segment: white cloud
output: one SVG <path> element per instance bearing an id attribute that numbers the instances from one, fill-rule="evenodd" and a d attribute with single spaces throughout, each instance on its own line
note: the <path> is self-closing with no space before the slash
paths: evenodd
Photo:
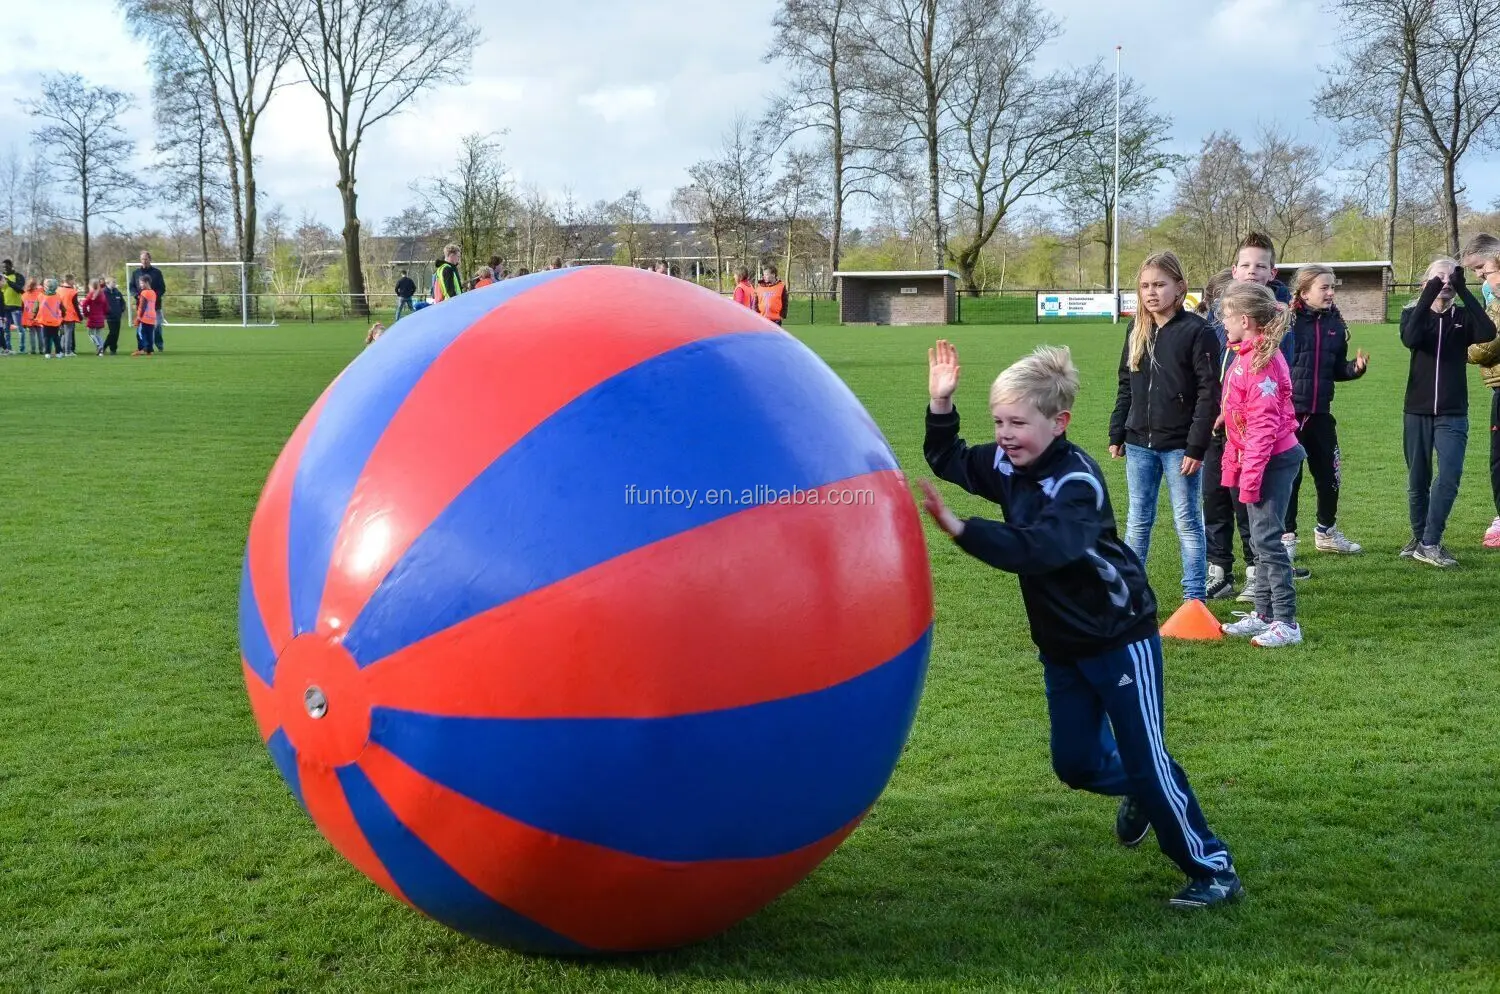
<path id="1" fill-rule="evenodd" d="M 578 103 L 610 123 L 616 123 L 637 118 L 642 114 L 655 108 L 658 102 L 658 95 L 654 86 L 627 86 L 623 87 L 606 87 L 578 97 Z"/>

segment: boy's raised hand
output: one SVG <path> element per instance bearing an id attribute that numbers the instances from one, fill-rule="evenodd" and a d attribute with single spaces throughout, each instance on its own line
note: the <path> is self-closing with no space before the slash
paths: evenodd
<path id="1" fill-rule="evenodd" d="M 964 531 L 964 524 L 945 504 L 933 481 L 922 479 L 920 483 L 924 496 L 922 504 L 924 509 L 939 527 L 951 537 L 957 537 Z"/>
<path id="2" fill-rule="evenodd" d="M 1362 349 L 1357 350 L 1356 359 L 1354 365 L 1356 372 L 1361 374 L 1365 372 L 1368 366 L 1369 358 L 1369 353 Z"/>
<path id="3" fill-rule="evenodd" d="M 929 394 L 931 402 L 930 409 L 935 413 L 948 413 L 952 408 L 951 399 L 957 387 L 961 369 L 954 346 L 946 340 L 938 340 L 934 348 L 929 349 Z"/>

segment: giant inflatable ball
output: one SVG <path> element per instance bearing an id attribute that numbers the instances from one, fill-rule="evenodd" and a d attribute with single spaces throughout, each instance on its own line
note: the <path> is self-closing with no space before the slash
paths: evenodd
<path id="1" fill-rule="evenodd" d="M 853 394 L 806 346 L 750 311 L 689 283 L 620 266 L 544 272 L 474 291 L 401 320 L 349 365 L 302 419 L 270 473 L 249 530 L 238 617 L 244 677 L 261 736 L 288 786 L 329 843 L 381 888 L 444 924 L 476 938 L 519 950 L 560 954 L 660 949 L 704 939 L 751 915 L 806 876 L 852 832 L 886 786 L 914 719 L 929 653 L 933 599 L 917 505 L 886 441 Z"/>

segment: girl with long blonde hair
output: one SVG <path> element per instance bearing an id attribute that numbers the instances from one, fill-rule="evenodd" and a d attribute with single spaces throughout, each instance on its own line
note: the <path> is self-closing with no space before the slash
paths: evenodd
<path id="1" fill-rule="evenodd" d="M 1183 308 L 1187 286 L 1180 260 L 1170 251 L 1152 255 L 1141 264 L 1137 280 L 1138 310 L 1128 328 L 1119 366 L 1117 400 L 1110 424 L 1110 454 L 1116 458 L 1125 457 L 1129 502 L 1125 541 L 1143 562 L 1147 559 L 1160 488 L 1165 479 L 1171 499 L 1182 564 L 1183 600 L 1206 600 L 1207 565 L 1200 468 L 1212 434 L 1219 401 L 1218 366 L 1220 351 L 1213 328 L 1201 317 Z"/>

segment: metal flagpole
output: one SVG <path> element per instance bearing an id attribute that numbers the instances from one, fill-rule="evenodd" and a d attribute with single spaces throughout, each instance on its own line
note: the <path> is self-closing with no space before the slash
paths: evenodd
<path id="1" fill-rule="evenodd" d="M 1117 64 L 1116 71 L 1115 146 L 1113 188 L 1112 235 L 1112 280 L 1115 305 L 1114 323 L 1118 324 L 1120 308 L 1120 295 L 1118 266 L 1119 250 L 1119 208 L 1120 116 L 1120 75 L 1122 46 L 1116 45 Z"/>

